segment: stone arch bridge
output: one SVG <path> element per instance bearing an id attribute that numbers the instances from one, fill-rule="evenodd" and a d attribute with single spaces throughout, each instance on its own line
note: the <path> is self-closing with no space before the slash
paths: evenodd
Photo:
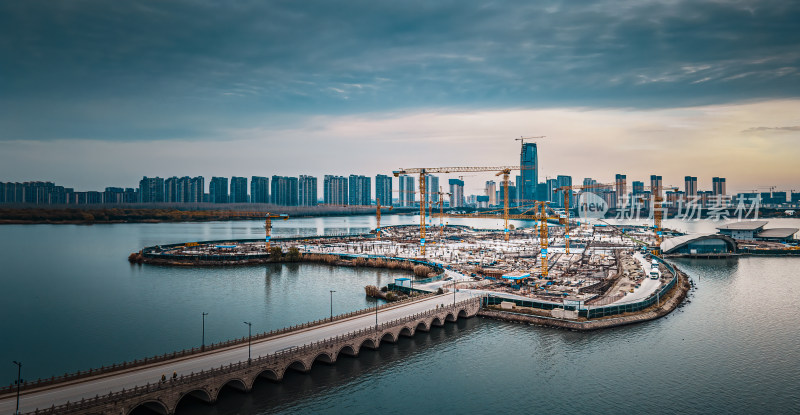
<path id="1" fill-rule="evenodd" d="M 307 373 L 316 363 L 334 364 L 341 355 L 358 356 L 362 348 L 377 349 L 381 342 L 395 343 L 400 336 L 413 337 L 417 331 L 427 332 L 434 326 L 442 326 L 447 322 L 454 322 L 459 318 L 475 317 L 481 306 L 481 297 L 475 297 L 458 302 L 448 304 L 381 324 L 375 327 L 362 329 L 316 342 L 266 355 L 254 359 L 178 377 L 161 382 L 136 387 L 44 409 L 28 412 L 34 414 L 80 414 L 127 415 L 140 407 L 146 407 L 158 413 L 169 415 L 174 413 L 180 401 L 189 395 L 210 403 L 215 402 L 221 389 L 227 385 L 249 393 L 258 377 L 264 377 L 273 381 L 281 381 L 289 369 Z"/>

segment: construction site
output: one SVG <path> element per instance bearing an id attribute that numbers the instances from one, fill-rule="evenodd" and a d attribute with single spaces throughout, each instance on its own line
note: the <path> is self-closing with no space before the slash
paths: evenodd
<path id="1" fill-rule="evenodd" d="M 463 291 L 517 301 L 533 301 L 563 310 L 570 308 L 576 312 L 583 307 L 616 305 L 640 302 L 655 296 L 675 277 L 656 255 L 662 233 L 660 217 L 655 217 L 652 226 L 615 226 L 599 221 L 592 223 L 571 218 L 569 208 L 560 213 L 550 208 L 548 202 L 534 201 L 528 205 L 516 206 L 512 214 L 506 197 L 503 209 L 469 214 L 446 213 L 440 204 L 420 203 L 419 225 L 405 225 L 382 228 L 380 222 L 381 212 L 392 208 L 376 205 L 377 227 L 369 233 L 358 235 L 271 239 L 272 220 L 289 220 L 286 214 L 266 214 L 265 228 L 266 236 L 263 240 L 196 242 L 147 248 L 140 253 L 148 262 L 170 262 L 181 265 L 273 262 L 283 254 L 291 252 L 293 261 L 328 256 L 366 266 L 393 261 L 410 262 L 430 267 L 432 272 L 396 280 L 391 289 L 414 292 Z M 503 190 L 508 193 L 508 174 L 518 166 L 495 167 L 458 167 L 397 170 L 394 174 L 458 173 L 469 171 L 492 171 L 503 176 Z M 450 218 L 475 219 L 503 220 L 502 230 L 446 224 Z M 423 202 L 426 191 L 423 178 L 419 191 Z M 572 195 L 572 189 L 565 189 L 564 195 Z M 565 196 L 565 204 L 569 205 L 569 197 Z M 517 226 L 509 225 L 511 219 Z"/>

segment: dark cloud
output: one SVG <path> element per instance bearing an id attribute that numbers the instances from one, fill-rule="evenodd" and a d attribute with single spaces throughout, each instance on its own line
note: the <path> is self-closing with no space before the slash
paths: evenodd
<path id="1" fill-rule="evenodd" d="M 618 107 L 672 107 L 800 95 L 800 2 L 771 0 L 709 1 L 612 1 L 478 2 L 270 1 L 205 2 L 197 1 L 73 1 L 27 0 L 0 4 L 0 139 L 59 138 L 97 138 L 122 139 L 214 136 L 217 131 L 267 122 L 285 122 L 287 114 L 334 114 L 436 107 L 490 108 L 564 105 Z"/>

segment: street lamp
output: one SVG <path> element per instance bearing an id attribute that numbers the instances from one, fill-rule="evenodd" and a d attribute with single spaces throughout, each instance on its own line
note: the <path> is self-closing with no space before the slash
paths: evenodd
<path id="1" fill-rule="evenodd" d="M 16 382 L 17 384 L 16 403 L 16 407 L 15 414 L 19 414 L 19 404 L 20 388 L 22 380 L 21 377 L 21 368 L 22 364 L 21 362 L 13 361 L 13 365 L 14 364 L 18 366 L 18 377 Z"/>
<path id="2" fill-rule="evenodd" d="M 248 325 L 248 363 L 250 363 L 251 359 L 251 332 L 252 322 L 246 322 L 245 320 L 244 324 Z"/>
<path id="3" fill-rule="evenodd" d="M 201 351 L 204 351 L 204 324 L 205 316 L 209 314 L 206 312 L 202 312 L 202 334 Z"/>
<path id="4" fill-rule="evenodd" d="M 379 305 L 377 297 L 374 298 L 375 304 L 375 330 L 377 333 L 378 329 L 378 305 Z"/>
<path id="5" fill-rule="evenodd" d="M 337 291 L 333 290 L 330 290 L 330 318 L 331 322 L 333 319 L 332 302 L 332 294 Z"/>

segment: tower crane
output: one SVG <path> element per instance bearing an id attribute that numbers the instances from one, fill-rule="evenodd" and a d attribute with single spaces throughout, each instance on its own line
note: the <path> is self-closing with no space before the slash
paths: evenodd
<path id="1" fill-rule="evenodd" d="M 444 215 L 443 212 L 443 201 L 445 195 L 451 195 L 451 193 L 442 192 L 442 187 L 440 186 L 439 192 L 437 192 L 438 196 L 439 214 L 439 237 L 441 240 L 443 233 L 443 227 L 444 229 L 443 220 Z"/>
<path id="2" fill-rule="evenodd" d="M 520 166 L 501 166 L 497 167 L 444 167 L 422 168 L 416 168 L 400 169 L 392 172 L 395 177 L 406 174 L 419 174 L 420 208 L 420 255 L 424 258 L 426 253 L 425 248 L 426 209 L 425 202 L 426 184 L 425 175 L 431 173 L 449 173 L 472 172 L 479 172 L 513 170 L 519 170 Z"/>
<path id="3" fill-rule="evenodd" d="M 565 243 L 566 253 L 570 254 L 569 247 L 570 237 L 569 232 L 570 228 L 570 201 L 573 189 L 579 190 L 594 189 L 609 189 L 613 187 L 613 184 L 599 183 L 588 185 L 561 186 L 555 189 L 555 191 L 563 191 L 564 195 L 564 204 L 565 214 L 564 223 Z"/>
<path id="4" fill-rule="evenodd" d="M 381 227 L 380 223 L 381 219 L 381 209 L 383 208 L 388 210 L 392 210 L 393 208 L 392 206 L 384 207 L 381 206 L 380 198 L 376 198 L 376 219 L 377 223 L 376 232 L 376 240 L 380 241 L 381 237 Z"/>
<path id="5" fill-rule="evenodd" d="M 276 214 L 266 213 L 265 218 L 266 240 L 265 248 L 268 254 L 271 246 L 270 242 L 271 238 L 272 219 L 277 219 L 288 220 L 289 218 L 288 214 Z"/>

